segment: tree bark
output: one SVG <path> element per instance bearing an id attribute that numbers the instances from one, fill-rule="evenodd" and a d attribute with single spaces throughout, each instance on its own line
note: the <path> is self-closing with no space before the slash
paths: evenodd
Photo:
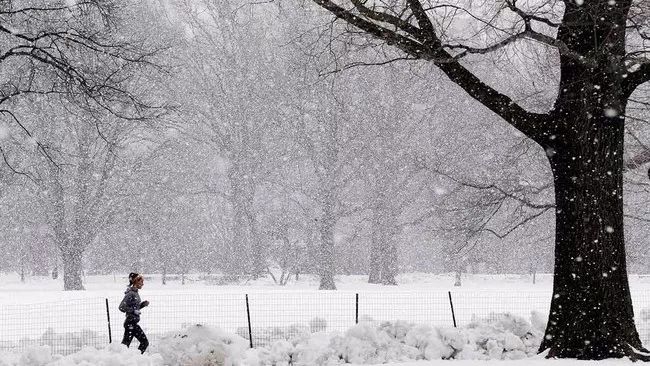
<path id="1" fill-rule="evenodd" d="M 383 236 L 383 232 L 377 211 L 377 209 L 373 209 L 373 219 L 372 226 L 371 243 L 369 263 L 369 276 L 368 283 L 375 284 L 381 284 L 382 255 L 381 252 Z"/>
<path id="2" fill-rule="evenodd" d="M 556 235 L 553 295 L 548 325 L 539 351 L 549 350 L 548 357 L 599 359 L 632 355 L 632 349 L 643 349 L 635 325 L 626 267 L 623 215 L 623 157 L 624 125 L 623 118 L 599 116 L 590 111 L 581 115 L 576 115 L 560 124 L 568 126 L 548 153 L 554 178 L 556 207 Z M 576 128 L 585 122 L 590 126 L 595 123 L 599 128 Z"/>
<path id="3" fill-rule="evenodd" d="M 234 158 L 229 173 L 231 192 L 229 197 L 233 210 L 233 237 L 232 244 L 228 247 L 227 260 L 227 273 L 239 275 L 248 274 L 255 278 L 259 278 L 265 272 L 264 255 L 260 237 L 257 228 L 257 219 L 254 210 L 255 185 L 251 178 L 253 174 L 242 157 Z"/>
<path id="4" fill-rule="evenodd" d="M 389 201 L 385 196 L 388 189 L 387 184 L 381 184 L 375 189 L 378 189 L 376 197 L 373 201 L 377 205 L 372 209 L 373 215 L 370 260 L 369 283 L 388 285 L 397 285 L 396 277 L 398 272 L 398 257 L 397 244 L 395 237 L 397 232 L 396 225 L 395 208 L 389 206 Z"/>
<path id="5" fill-rule="evenodd" d="M 253 279 L 256 279 L 262 277 L 266 268 L 264 249 L 258 228 L 257 221 L 252 205 L 253 197 L 251 197 L 250 204 L 247 208 L 247 215 L 249 223 L 251 242 L 251 262 L 249 271 Z"/>
<path id="6" fill-rule="evenodd" d="M 162 274 L 162 285 L 166 285 L 167 281 L 167 269 L 166 265 L 163 265 Z"/>
<path id="7" fill-rule="evenodd" d="M 320 221 L 319 226 L 320 238 L 321 242 L 319 264 L 320 283 L 319 290 L 336 290 L 334 278 L 335 271 L 334 268 L 334 256 L 335 252 L 334 233 L 336 221 L 333 210 L 333 194 L 330 190 L 326 191 L 322 190 L 320 195 L 323 199 L 323 215 Z"/>
<path id="8" fill-rule="evenodd" d="M 240 205 L 234 198 L 232 201 L 233 215 L 232 240 L 226 244 L 225 274 L 232 276 L 237 276 L 245 274 L 245 264 L 247 256 L 245 248 L 246 236 L 246 232 L 245 228 L 246 224 L 245 215 L 243 211 L 239 206 Z"/>
<path id="9" fill-rule="evenodd" d="M 384 285 L 397 285 L 396 277 L 398 270 L 398 258 L 397 243 L 395 239 L 394 226 L 394 220 L 391 220 L 393 216 L 387 216 L 388 222 L 385 223 L 384 229 L 386 233 L 384 236 L 384 241 L 382 242 L 381 259 L 382 268 L 381 273 L 381 283 Z M 388 215 L 392 215 L 389 212 Z"/>
<path id="10" fill-rule="evenodd" d="M 627 275 L 623 215 L 623 163 L 625 110 L 630 91 L 626 86 L 627 69 L 621 60 L 625 54 L 625 26 L 631 0 L 614 2 L 596 1 L 579 6 L 568 2 L 562 24 L 558 31 L 558 38 L 572 50 L 591 58 L 591 64 L 586 64 L 563 55 L 560 59 L 560 85 L 558 98 L 550 116 L 553 123 L 546 127 L 548 141 L 540 142 L 546 148 L 554 178 L 556 209 L 555 265 L 554 288 L 546 334 L 539 350 L 549 349 L 548 357 L 595 359 L 627 356 L 638 358 L 633 349 L 643 350 L 635 325 Z"/>
<path id="11" fill-rule="evenodd" d="M 62 248 L 62 250 L 64 273 L 64 291 L 72 291 L 85 290 L 82 281 L 82 261 L 83 251 L 76 247 Z"/>
<path id="12" fill-rule="evenodd" d="M 378 243 L 373 234 L 370 252 L 369 271 L 368 283 L 373 284 L 377 284 L 381 283 L 381 266 L 380 243 Z"/>
<path id="13" fill-rule="evenodd" d="M 395 241 L 391 236 L 383 245 L 381 281 L 382 285 L 397 285 L 396 277 L 398 270 L 398 259 L 397 246 Z"/>

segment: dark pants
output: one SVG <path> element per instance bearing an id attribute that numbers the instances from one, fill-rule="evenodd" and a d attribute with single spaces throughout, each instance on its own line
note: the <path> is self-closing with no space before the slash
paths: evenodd
<path id="1" fill-rule="evenodd" d="M 124 326 L 125 330 L 123 339 L 121 343 L 129 347 L 134 337 L 138 340 L 140 344 L 138 348 L 143 354 L 149 343 L 147 338 L 141 327 L 136 323 L 125 323 Z"/>

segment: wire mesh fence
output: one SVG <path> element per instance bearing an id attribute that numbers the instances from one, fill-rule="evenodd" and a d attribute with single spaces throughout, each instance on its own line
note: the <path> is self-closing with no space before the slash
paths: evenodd
<path id="1" fill-rule="evenodd" d="M 530 318 L 532 310 L 545 317 L 549 311 L 551 295 L 550 291 L 442 291 L 412 292 L 402 291 L 380 292 L 311 291 L 299 292 L 273 292 L 254 293 L 176 293 L 164 295 L 146 295 L 151 305 L 143 310 L 141 325 L 152 343 L 168 332 L 177 332 L 187 325 L 199 324 L 220 328 L 249 340 L 252 346 L 263 346 L 280 339 L 290 339 L 324 331 L 344 332 L 356 323 L 369 319 L 380 321 L 400 320 L 440 327 L 463 326 L 478 320 L 493 320 L 505 313 Z M 33 346 L 49 345 L 54 353 L 68 354 L 87 346 L 102 347 L 111 342 L 120 342 L 122 338 L 124 315 L 117 310 L 121 297 L 91 298 L 45 303 L 4 306 L 0 308 L 0 350 L 17 352 Z M 644 292 L 632 292 L 638 330 L 644 344 L 650 344 L 650 296 Z"/>
<path id="2" fill-rule="evenodd" d="M 400 292 L 387 293 L 381 292 L 375 292 L 359 293 L 359 318 L 362 322 L 364 319 L 383 320 L 401 320 L 416 323 L 444 327 L 449 327 L 454 326 L 450 303 L 448 297 L 448 292 Z"/>
<path id="3" fill-rule="evenodd" d="M 647 347 L 650 346 L 650 293 L 643 291 L 632 291 L 631 296 L 632 298 L 633 308 L 635 312 L 635 321 L 639 335 L 643 344 Z"/>
<path id="4" fill-rule="evenodd" d="M 15 351 L 35 346 L 48 345 L 57 353 L 66 354 L 73 352 L 86 345 L 101 347 L 110 341 L 109 336 L 105 298 L 86 298 L 36 304 L 26 304 L 3 306 L 1 310 L 0 323 L 0 349 Z"/>
<path id="5" fill-rule="evenodd" d="M 337 292 L 309 292 L 261 293 L 249 294 L 252 339 L 254 346 L 265 345 L 277 339 L 288 339 L 307 334 L 322 331 L 344 331 L 355 323 L 355 293 L 335 291 Z M 247 338 L 247 335 L 240 334 Z"/>
<path id="6" fill-rule="evenodd" d="M 506 292 L 484 291 L 464 291 L 451 293 L 453 300 L 456 320 L 460 324 L 467 324 L 474 321 L 483 319 L 492 320 L 500 314 L 507 313 L 520 316 L 529 319 L 533 311 L 539 312 L 545 316 L 549 313 L 551 296 L 551 293 L 547 291 L 530 291 L 524 292 L 520 291 Z"/>

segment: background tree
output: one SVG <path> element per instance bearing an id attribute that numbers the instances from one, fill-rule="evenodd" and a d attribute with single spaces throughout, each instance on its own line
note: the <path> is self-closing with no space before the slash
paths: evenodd
<path id="1" fill-rule="evenodd" d="M 133 121 L 143 118 L 153 105 L 143 97 L 146 87 L 140 78 L 142 70 L 151 71 L 154 59 L 161 47 L 153 42 L 137 39 L 130 17 L 135 13 L 142 14 L 143 9 L 121 2 L 71 2 L 5 1 L 0 9 L 0 42 L 2 46 L 0 81 L 0 112 L 6 124 L 24 134 L 24 140 L 35 147 L 46 159 L 35 164 L 44 167 L 35 181 L 52 203 L 48 211 L 57 244 L 62 252 L 65 268 L 64 279 L 66 291 L 83 289 L 81 281 L 81 265 L 83 249 L 103 226 L 99 221 L 110 219 L 97 210 L 98 200 L 102 200 L 106 181 L 114 165 L 113 146 L 116 142 L 111 130 L 104 136 L 102 130 L 106 121 Z M 64 179 L 63 161 L 55 161 L 53 154 L 60 158 L 74 156 L 78 159 L 73 163 L 76 174 L 76 179 Z M 103 167 L 94 170 L 96 140 L 103 140 L 108 148 L 103 155 Z M 32 103 L 41 107 L 51 107 L 49 111 L 25 108 L 25 103 Z M 66 191 L 70 186 L 77 193 L 73 201 L 66 198 Z M 87 186 L 91 180 L 99 182 L 94 191 Z M 6 163 L 10 165 L 5 144 L 2 150 Z M 66 214 L 71 212 L 76 216 L 70 220 Z M 60 135 L 67 128 L 68 136 Z M 48 119 L 45 113 L 53 113 Z"/>
<path id="2" fill-rule="evenodd" d="M 422 222 L 431 215 L 420 217 L 410 212 L 426 187 L 423 167 L 419 159 L 419 155 L 414 143 L 414 136 L 419 136 L 424 130 L 420 121 L 421 115 L 413 110 L 408 113 L 399 112 L 412 108 L 408 103 L 409 98 L 403 94 L 410 94 L 405 84 L 411 81 L 404 71 L 389 69 L 372 77 L 377 79 L 374 92 L 377 97 L 373 99 L 365 114 L 369 117 L 368 128 L 371 134 L 364 139 L 368 143 L 364 156 L 365 178 L 370 193 L 367 198 L 371 228 L 370 236 L 369 283 L 380 283 L 386 285 L 397 285 L 399 238 L 408 220 Z"/>
<path id="3" fill-rule="evenodd" d="M 337 289 L 333 278 L 336 272 L 335 258 L 336 226 L 340 218 L 349 216 L 356 210 L 355 206 L 346 201 L 344 194 L 350 187 L 351 182 L 358 178 L 355 164 L 359 164 L 358 153 L 360 146 L 354 142 L 360 132 L 359 127 L 355 127 L 348 119 L 352 117 L 337 105 L 328 105 L 307 103 L 301 116 L 296 119 L 296 137 L 310 169 L 311 182 L 301 190 L 314 204 L 313 224 L 318 234 L 320 247 L 318 261 L 320 284 L 319 288 L 325 290 Z M 312 90 L 313 95 L 320 94 Z"/>
<path id="4" fill-rule="evenodd" d="M 230 215 L 229 231 L 231 239 L 226 241 L 225 253 L 227 266 L 225 270 L 233 276 L 245 274 L 256 278 L 266 273 L 266 260 L 267 254 L 258 212 L 260 188 L 268 172 L 275 164 L 276 154 L 269 149 L 268 141 L 276 136 L 276 129 L 280 123 L 278 107 L 284 98 L 281 92 L 286 90 L 287 82 L 280 76 L 285 65 L 282 55 L 272 52 L 272 48 L 262 43 L 266 36 L 276 31 L 267 24 L 268 20 L 277 10 L 272 4 L 265 6 L 240 5 L 233 2 L 206 0 L 197 2 L 180 1 L 176 3 L 179 15 L 178 23 L 184 24 L 189 33 L 185 42 L 185 53 L 181 62 L 185 64 L 184 72 L 178 82 L 182 87 L 182 118 L 190 118 L 200 123 L 188 126 L 186 133 L 211 148 L 215 159 L 219 159 L 223 172 L 221 179 L 208 184 L 203 191 L 224 198 Z"/>

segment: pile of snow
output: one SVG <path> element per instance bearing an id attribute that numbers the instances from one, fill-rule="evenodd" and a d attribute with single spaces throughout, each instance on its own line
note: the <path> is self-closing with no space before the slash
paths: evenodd
<path id="1" fill-rule="evenodd" d="M 237 364 L 237 362 L 245 358 L 245 354 L 250 350 L 248 341 L 239 336 L 223 332 L 221 330 L 199 325 L 185 327 L 182 331 L 169 333 L 163 337 L 151 352 L 158 352 L 164 362 L 165 365 L 199 365 L 203 366 L 212 365 Z"/>
<path id="2" fill-rule="evenodd" d="M 349 363 L 362 364 L 377 364 L 423 360 L 458 359 L 470 360 L 507 359 L 519 359 L 536 356 L 542 337 L 545 323 L 539 314 L 533 313 L 530 321 L 510 314 L 492 314 L 485 320 L 476 320 L 463 328 L 438 328 L 401 321 L 391 322 L 376 322 L 368 318 L 343 333 L 335 332 L 313 331 L 324 326 L 319 319 L 312 320 L 309 327 L 296 325 L 286 335 L 293 333 L 298 335 L 290 339 L 279 340 L 262 347 L 248 349 L 248 340 L 236 335 L 230 335 L 208 327 L 198 326 L 187 327 L 180 332 L 164 337 L 158 345 L 158 350 L 165 364 L 214 365 L 234 364 L 243 365 L 328 365 Z"/>
<path id="3" fill-rule="evenodd" d="M 294 339 L 291 343 L 284 341 L 277 342 L 268 349 L 263 349 L 258 352 L 260 361 L 265 361 L 269 358 L 286 362 L 290 360 L 296 364 L 328 365 L 340 363 L 377 364 L 418 360 L 463 359 L 518 359 L 533 356 L 537 353 L 543 334 L 543 323 L 538 314 L 534 313 L 530 322 L 520 317 L 504 314 L 489 321 L 476 321 L 464 328 L 437 328 L 400 321 L 394 322 L 377 322 L 366 320 L 351 328 L 343 334 L 333 333 L 318 333 L 302 339 Z"/>
<path id="4" fill-rule="evenodd" d="M 329 365 L 349 363 L 362 364 L 378 364 L 424 360 L 457 359 L 469 360 L 508 359 L 520 359 L 534 356 L 537 352 L 543 333 L 544 321 L 538 314 L 533 313 L 531 321 L 508 314 L 491 315 L 485 320 L 477 320 L 463 328 L 438 328 L 401 321 L 389 322 L 376 322 L 368 318 L 343 333 L 322 331 L 311 333 L 314 324 L 320 324 L 321 320 L 314 320 L 311 327 L 300 328 L 299 334 L 291 339 L 276 341 L 264 347 L 249 349 L 249 341 L 238 335 L 226 333 L 220 330 L 199 325 L 186 326 L 182 330 L 166 334 L 143 356 L 135 348 L 129 349 L 121 345 L 114 344 L 99 350 L 89 347 L 68 356 L 52 355 L 49 347 L 32 348 L 21 355 L 0 355 L 0 366 L 25 366 L 124 365 L 142 366 L 185 365 L 189 366 L 234 365 L 250 366 L 257 365 Z"/>

